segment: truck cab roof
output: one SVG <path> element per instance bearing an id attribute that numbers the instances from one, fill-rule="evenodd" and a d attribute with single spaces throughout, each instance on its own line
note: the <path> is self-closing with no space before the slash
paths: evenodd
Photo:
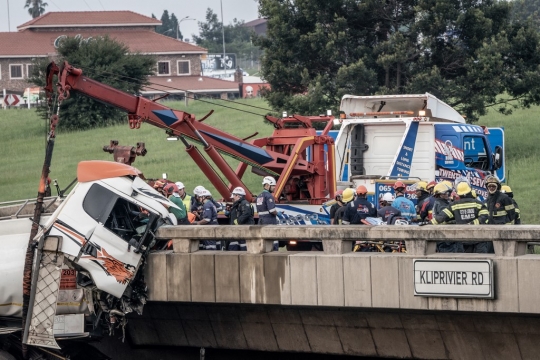
<path id="1" fill-rule="evenodd" d="M 429 93 L 423 94 L 393 95 L 358 96 L 350 95 L 343 96 L 340 107 L 340 110 L 345 113 L 346 120 L 357 119 L 392 118 L 396 117 L 401 118 L 405 117 L 420 118 L 425 121 L 438 122 L 444 122 L 466 124 L 465 119 L 454 109 L 450 106 Z"/>

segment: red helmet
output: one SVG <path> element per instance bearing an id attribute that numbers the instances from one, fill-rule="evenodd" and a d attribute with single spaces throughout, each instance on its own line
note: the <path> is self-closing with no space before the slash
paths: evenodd
<path id="1" fill-rule="evenodd" d="M 170 184 L 165 185 L 163 189 L 166 194 L 170 195 L 174 193 L 178 193 L 179 191 L 178 187 L 173 183 L 168 183 Z"/>
<path id="2" fill-rule="evenodd" d="M 396 190 L 401 188 L 402 189 L 406 188 L 406 185 L 401 181 L 396 181 L 393 187 L 395 191 Z"/>
<path id="3" fill-rule="evenodd" d="M 427 191 L 431 192 L 437 184 L 436 181 L 430 181 L 427 185 L 426 190 L 429 190 Z"/>
<path id="4" fill-rule="evenodd" d="M 335 193 L 336 196 L 341 195 L 339 196 L 343 195 L 343 190 L 337 190 Z"/>
<path id="5" fill-rule="evenodd" d="M 364 185 L 360 185 L 356 188 L 356 192 L 358 195 L 362 195 L 367 194 L 368 190 L 367 189 Z"/>

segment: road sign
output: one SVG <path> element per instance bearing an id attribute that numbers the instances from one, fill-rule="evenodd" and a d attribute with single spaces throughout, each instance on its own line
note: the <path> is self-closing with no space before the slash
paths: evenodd
<path id="1" fill-rule="evenodd" d="M 12 94 L 8 94 L 4 99 L 4 104 L 8 106 L 14 106 L 18 104 L 22 101 L 21 97 L 18 95 Z"/>
<path id="2" fill-rule="evenodd" d="M 493 263 L 491 259 L 458 260 L 428 259 L 414 259 L 413 263 L 414 273 L 414 296 L 421 296 L 449 297 L 470 298 L 483 298 L 494 299 Z"/>

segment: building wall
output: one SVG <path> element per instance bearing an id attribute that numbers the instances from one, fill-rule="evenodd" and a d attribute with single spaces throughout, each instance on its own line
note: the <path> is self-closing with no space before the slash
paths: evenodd
<path id="1" fill-rule="evenodd" d="M 192 75 L 197 76 L 201 75 L 201 60 L 199 54 L 188 54 L 182 55 L 179 54 L 175 55 L 156 55 L 157 62 L 164 61 L 170 61 L 170 75 L 159 75 L 157 72 L 157 63 L 156 64 L 156 76 L 178 76 L 178 71 L 177 60 L 186 61 L 186 60 L 190 61 L 190 74 L 185 75 Z"/>
<path id="2" fill-rule="evenodd" d="M 3 89 L 6 89 L 8 93 L 15 92 L 22 94 L 25 88 L 31 86 L 27 81 L 28 76 L 27 71 L 27 64 L 32 64 L 32 58 L 20 58 L 6 59 L 2 58 L 0 61 L 0 96 Z M 23 64 L 23 79 L 11 79 L 10 74 L 10 64 L 14 65 L 17 64 Z"/>

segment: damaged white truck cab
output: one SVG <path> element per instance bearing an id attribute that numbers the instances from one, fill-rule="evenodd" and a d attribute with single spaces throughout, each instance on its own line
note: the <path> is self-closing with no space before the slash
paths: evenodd
<path id="1" fill-rule="evenodd" d="M 88 322 L 93 328 L 103 326 L 111 333 L 113 328 L 125 322 L 125 315 L 132 311 L 141 312 L 146 300 L 146 286 L 142 274 L 146 256 L 154 244 L 157 228 L 164 224 L 177 224 L 166 208 L 174 205 L 143 181 L 137 169 L 127 165 L 104 161 L 84 161 L 78 164 L 77 174 L 78 184 L 50 216 L 42 217 L 42 228 L 35 238 L 34 261 L 29 309 L 22 342 L 31 345 L 58 348 L 55 337 L 78 337 L 88 335 Z M 28 217 L 0 220 L 0 291 L 0 334 L 20 330 L 23 298 L 23 271 L 27 246 L 32 223 Z M 19 327 L 5 325 L 9 319 L 18 321 Z"/>

